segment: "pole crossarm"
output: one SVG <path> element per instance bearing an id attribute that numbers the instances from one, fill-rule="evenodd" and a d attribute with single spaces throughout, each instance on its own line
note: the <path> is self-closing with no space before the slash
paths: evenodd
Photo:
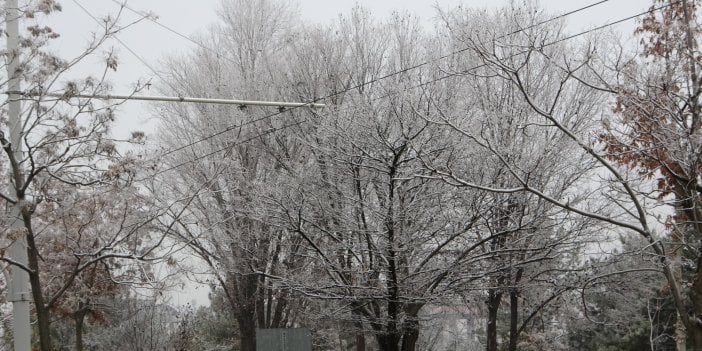
<path id="1" fill-rule="evenodd" d="M 19 93 L 25 96 L 45 96 L 59 98 L 88 98 L 106 100 L 129 100 L 152 101 L 197 103 L 235 105 L 242 106 L 268 106 L 282 108 L 297 108 L 301 107 L 324 108 L 325 104 L 310 102 L 287 102 L 265 101 L 227 99 L 188 97 L 156 96 L 134 95 L 111 95 L 89 94 L 72 94 L 50 93 L 19 92 L 13 91 L 7 91 L 6 94 L 15 94 Z"/>

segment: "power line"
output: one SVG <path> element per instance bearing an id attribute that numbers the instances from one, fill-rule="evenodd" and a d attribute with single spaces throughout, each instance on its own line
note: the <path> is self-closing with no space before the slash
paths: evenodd
<path id="1" fill-rule="evenodd" d="M 570 11 L 546 20 L 527 26 L 527 27 L 518 29 L 495 38 L 495 40 L 503 39 L 512 35 L 552 22 L 566 17 L 571 15 L 605 3 L 611 0 L 602 0 Z M 442 60 L 449 57 L 470 50 L 466 47 L 434 59 L 421 63 L 409 68 L 409 69 L 413 69 L 421 67 L 427 64 Z M 394 73 L 390 75 L 396 75 Z"/>
<path id="2" fill-rule="evenodd" d="M 613 26 L 639 17 L 645 14 L 657 11 L 681 2 L 681 0 L 663 5 L 656 8 L 649 9 L 640 13 L 617 20 L 613 22 L 589 29 L 542 45 L 542 48 L 548 47 L 562 42 Z M 484 63 L 461 71 L 448 74 L 420 84 L 399 91 L 402 92 L 432 84 L 445 79 L 468 73 L 471 71 L 487 66 L 488 65 Z M 397 94 L 400 92 L 393 92 L 382 96 L 376 97 L 370 101 L 374 101 L 389 97 Z M 514 54 L 509 55 L 508 58 L 512 58 L 529 52 L 531 50 L 527 49 Z"/>
<path id="3" fill-rule="evenodd" d="M 572 39 L 628 21 L 639 17 L 648 13 L 658 11 L 676 4 L 681 1 L 677 1 L 651 9 L 645 11 L 622 19 L 568 36 L 543 45 L 543 47 L 551 46 L 564 41 Z M 145 179 L 180 167 L 187 164 L 195 162 L 201 159 L 229 149 L 234 146 L 259 138 L 264 135 L 268 134 L 302 124 L 303 121 L 292 124 L 283 126 L 276 129 L 272 129 L 256 136 L 208 153 L 158 172 L 148 177 L 142 178 Z M 473 70 L 486 66 L 486 64 L 481 64 L 470 68 L 463 71 L 446 75 L 424 83 L 418 86 L 414 86 L 401 91 L 405 91 L 437 82 L 450 77 L 467 73 Z M 179 150 L 210 138 L 224 133 L 238 126 L 228 127 L 225 131 L 219 132 L 214 135 L 192 143 L 187 146 L 176 148 Z M 282 113 L 278 111 L 276 114 L 265 116 L 256 120 L 257 121 Z M 528 52 L 524 51 L 510 55 L 511 58 Z M 386 98 L 395 94 L 388 94 L 378 98 Z M 162 155 L 176 152 L 172 150 Z M 333 96 L 340 93 L 336 93 L 330 96 Z"/>
<path id="4" fill-rule="evenodd" d="M 122 2 L 115 0 L 110 0 L 114 3 L 118 5 L 127 9 L 135 14 L 143 17 L 162 28 L 174 34 L 179 37 L 188 41 L 200 47 L 201 48 L 214 54 L 218 57 L 220 57 L 232 63 L 236 63 L 235 61 L 225 56 L 216 50 L 209 47 L 196 40 L 169 27 L 165 25 L 160 22 L 155 18 L 145 11 L 140 11 L 135 9 L 127 4 L 126 0 Z"/>
<path id="5" fill-rule="evenodd" d="M 262 137 L 266 135 L 274 133 L 278 131 L 286 129 L 303 124 L 305 121 L 298 121 L 300 122 L 293 123 L 276 128 L 271 128 L 256 135 L 233 143 L 229 144 L 223 148 L 215 150 L 205 154 L 197 156 L 196 158 L 185 161 L 181 163 L 156 172 L 146 177 L 141 178 L 136 180 L 137 182 L 146 180 L 155 176 L 181 167 L 190 163 L 192 163 L 204 158 L 215 155 L 223 151 L 230 150 L 234 147 L 241 145 Z"/>
<path id="6" fill-rule="evenodd" d="M 563 41 L 569 40 L 583 35 L 609 27 L 637 18 L 648 13 L 654 12 L 672 6 L 681 2 L 683 0 L 678 0 L 680 1 L 671 2 L 665 5 L 662 5 L 656 8 L 652 8 L 643 12 L 609 23 L 601 26 L 592 28 L 583 32 L 573 35 L 565 37 L 550 43 L 546 46 L 554 45 Z"/>
<path id="7" fill-rule="evenodd" d="M 281 114 L 288 111 L 298 108 L 302 106 L 299 106 L 288 109 L 281 109 L 277 112 L 272 114 L 263 116 L 237 125 L 231 125 L 222 130 L 215 133 L 181 146 L 171 149 L 160 154 L 157 158 L 161 158 L 168 155 L 195 145 L 218 136 L 226 133 L 230 131 L 268 119 Z"/>
<path id="8" fill-rule="evenodd" d="M 466 47 L 427 61 L 388 74 L 371 80 L 367 82 L 361 83 L 343 90 L 329 94 L 323 97 L 317 98 L 307 102 L 308 104 L 331 98 L 339 95 L 374 83 L 424 66 L 429 64 L 469 50 L 470 48 Z M 157 158 L 160 158 L 218 136 L 238 128 L 280 115 L 286 111 L 279 111 L 245 123 L 237 125 L 231 125 L 223 130 L 176 148 L 164 152 Z M 590 4 L 551 18 L 511 32 L 500 36 L 495 39 L 502 39 L 507 37 L 568 16 L 604 3 L 611 0 L 601 0 Z M 143 14 L 131 8 L 124 6 L 137 14 L 141 15 Z M 441 77 L 438 81 L 449 77 Z M 208 50 L 215 52 L 214 50 L 204 47 Z M 198 43 L 201 47 L 203 45 Z M 426 84 L 429 84 L 434 82 L 430 82 Z"/>
<path id="9" fill-rule="evenodd" d="M 94 94 L 90 95 L 72 94 L 71 97 L 80 97 L 102 99 L 142 100 L 151 101 L 182 102 L 209 103 L 220 104 L 233 104 L 243 106 L 272 106 L 280 108 L 278 109 L 301 107 L 306 106 L 314 108 L 320 108 L 325 106 L 323 104 L 311 103 L 282 102 L 227 99 L 204 98 L 196 97 L 187 97 L 180 95 L 177 97 L 159 96 L 127 95 L 104 95 Z M 116 40 L 143 64 L 167 85 L 178 95 L 178 90 L 144 59 L 115 35 L 111 36 Z M 71 0 L 84 12 L 100 25 L 104 24 L 76 0 Z M 41 93 L 45 96 L 63 97 L 63 94 Z M 150 18 L 145 14 L 143 18 Z M 172 30 L 174 33 L 178 33 Z"/>
<path id="10" fill-rule="evenodd" d="M 111 0 L 112 2 L 129 10 L 135 14 L 143 17 L 164 29 L 198 46 L 203 49 L 212 53 L 219 57 L 236 64 L 236 62 L 216 50 L 209 47 L 194 39 L 171 28 L 163 24 L 151 16 L 145 11 L 139 11 L 127 5 L 126 0 L 123 3 L 116 0 Z M 600 0 L 576 9 L 572 10 L 551 18 L 513 31 L 502 35 L 495 39 L 503 39 L 510 36 L 566 17 L 602 4 L 611 0 Z M 358 86 L 349 89 L 356 89 L 375 82 L 376 81 L 383 80 L 393 76 L 399 74 L 422 67 L 426 65 L 466 51 L 469 48 L 463 48 L 425 62 L 420 63 L 375 79 L 366 83 L 362 83 Z"/>
<path id="11" fill-rule="evenodd" d="M 133 50 L 116 35 L 111 36 L 127 50 L 136 58 L 155 75 L 177 93 L 177 89 L 176 89 L 156 70 L 144 59 L 137 53 Z M 79 8 L 101 26 L 106 22 L 101 21 L 86 8 L 77 0 L 72 0 Z"/>

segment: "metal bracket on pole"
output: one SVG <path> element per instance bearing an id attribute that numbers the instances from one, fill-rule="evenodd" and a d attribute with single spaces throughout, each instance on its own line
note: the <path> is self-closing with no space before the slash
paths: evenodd
<path id="1" fill-rule="evenodd" d="M 9 302 L 29 302 L 30 300 L 30 293 L 25 291 L 26 292 L 16 292 L 12 293 L 10 297 Z"/>

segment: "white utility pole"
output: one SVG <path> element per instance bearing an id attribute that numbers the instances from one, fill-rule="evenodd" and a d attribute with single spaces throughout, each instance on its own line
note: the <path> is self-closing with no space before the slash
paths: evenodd
<path id="1" fill-rule="evenodd" d="M 9 265 L 9 299 L 13 305 L 13 335 L 15 351 L 31 351 L 30 301 L 29 290 L 29 274 L 23 269 L 15 265 Z M 19 22 L 20 14 L 18 6 L 18 0 L 6 0 L 6 23 L 8 91 L 19 92 L 21 87 L 21 79 L 18 73 L 20 64 L 19 43 Z M 19 194 L 15 193 L 16 202 L 11 209 L 12 222 L 9 231 L 16 236 L 9 248 L 9 258 L 27 268 L 28 261 L 26 233 L 20 210 L 23 205 L 19 200 Z M 22 146 L 21 97 L 18 93 L 9 93 L 8 98 L 8 109 L 10 133 L 10 141 L 14 157 L 20 170 L 20 178 L 24 177 L 21 171 L 23 157 Z M 20 188 L 21 184 L 15 184 L 16 189 Z"/>

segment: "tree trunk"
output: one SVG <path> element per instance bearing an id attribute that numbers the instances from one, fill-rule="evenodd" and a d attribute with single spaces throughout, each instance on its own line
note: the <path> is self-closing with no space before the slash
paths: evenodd
<path id="1" fill-rule="evenodd" d="M 355 341 L 355 347 L 356 351 L 366 351 L 366 343 L 364 333 L 360 332 L 356 334 Z"/>
<path id="2" fill-rule="evenodd" d="M 702 350 L 702 323 L 698 322 L 702 319 L 702 256 L 698 256 L 692 284 L 689 291 L 689 296 L 692 307 L 691 311 L 681 311 L 677 307 L 677 312 L 679 323 L 676 323 L 676 344 L 679 346 L 678 351 L 685 351 L 686 338 L 680 334 L 686 335 L 692 341 L 692 350 Z M 674 241 L 679 242 L 684 241 L 686 233 L 685 229 L 692 231 L 697 238 L 702 232 L 702 215 L 699 211 L 700 202 L 695 200 L 699 198 L 697 191 L 688 184 L 680 184 L 676 189 L 676 198 L 682 199 L 677 209 L 679 217 L 685 219 L 690 222 L 689 225 L 681 226 L 684 228 L 682 232 L 675 232 L 673 237 Z M 675 250 L 670 258 L 674 279 L 677 281 L 683 281 L 683 273 L 681 252 Z M 682 314 L 688 313 L 687 322 L 686 324 Z"/>
<path id="3" fill-rule="evenodd" d="M 685 23 L 685 41 L 689 62 L 688 71 L 693 90 L 689 96 L 689 106 L 692 117 L 691 134 L 697 132 L 700 126 L 699 97 L 700 87 L 697 69 L 698 62 L 694 54 L 696 50 L 695 35 L 690 25 L 695 22 L 688 6 L 692 5 L 694 10 L 694 2 L 690 5 L 687 0 L 682 1 L 683 16 Z M 693 350 L 702 350 L 702 325 L 699 321 L 702 317 L 702 257 L 698 253 L 695 274 L 690 292 L 690 296 L 694 314 L 687 323 L 687 334 L 691 340 Z M 692 221 L 692 226 L 697 238 L 702 232 L 702 215 L 699 208 L 699 193 L 694 185 L 697 181 L 689 181 L 680 186 L 685 190 L 684 197 L 678 197 L 685 206 L 683 211 L 688 212 L 687 218 Z M 699 175 L 695 172 L 694 177 L 688 178 L 696 180 Z M 678 315 L 687 312 L 678 310 Z M 680 327 L 675 327 L 677 332 Z M 679 322 L 678 326 L 684 324 Z M 670 5 L 674 4 L 670 0 Z M 677 316 L 680 321 L 681 316 Z M 678 340 L 679 345 L 682 340 Z"/>
<path id="4" fill-rule="evenodd" d="M 76 341 L 75 344 L 75 351 L 83 351 L 84 346 L 83 345 L 83 332 L 84 320 L 87 313 L 87 308 L 80 303 L 78 311 L 74 312 L 75 332 Z"/>
<path id="5" fill-rule="evenodd" d="M 401 351 L 415 351 L 416 347 L 416 343 L 418 339 L 419 335 L 419 324 L 418 320 L 414 319 L 405 323 L 406 324 L 404 334 L 402 340 L 402 346 Z M 411 318 L 417 318 L 415 317 L 408 317 Z"/>
<path id="6" fill-rule="evenodd" d="M 239 329 L 239 351 L 256 351 L 256 339 L 257 317 L 256 300 L 257 296 L 256 291 L 256 284 L 257 278 L 252 275 L 241 277 L 234 277 L 232 274 L 229 278 L 235 286 L 234 289 L 236 291 L 234 299 L 229 301 L 231 307 L 237 322 Z"/>
<path id="7" fill-rule="evenodd" d="M 405 315 L 405 319 L 403 326 L 402 351 L 415 351 L 417 341 L 419 337 L 420 325 L 418 315 L 424 304 L 418 303 L 411 303 L 406 305 L 404 309 Z"/>
<path id="8" fill-rule="evenodd" d="M 377 335 L 379 350 L 382 351 L 399 351 L 399 336 L 395 333 L 390 334 Z"/>
<path id="9" fill-rule="evenodd" d="M 688 335 L 690 338 L 692 342 L 692 350 L 702 350 L 702 327 L 698 326 L 692 330 L 688 330 Z"/>
<path id="10" fill-rule="evenodd" d="M 519 318 L 518 314 L 519 312 L 518 297 L 518 292 L 515 288 L 509 291 L 510 303 L 510 326 L 509 347 L 509 351 L 517 351 L 518 336 L 518 324 Z"/>
<path id="11" fill-rule="evenodd" d="M 31 289 L 36 311 L 39 338 L 41 351 L 52 351 L 50 329 L 50 315 L 49 308 L 45 304 L 41 283 L 39 275 L 40 274 L 38 258 L 38 252 L 32 229 L 30 214 L 24 213 L 22 214 L 27 232 L 27 241 L 28 263 L 29 267 L 32 271 L 29 275 Z"/>
<path id="12" fill-rule="evenodd" d="M 356 351 L 365 351 L 366 349 L 366 343 L 365 336 L 363 332 L 363 324 L 360 322 L 356 322 L 355 325 L 357 332 L 356 331 L 355 341 L 355 345 Z"/>
<path id="13" fill-rule="evenodd" d="M 43 297 L 40 291 L 41 287 L 37 274 L 35 273 L 30 274 L 30 281 L 37 317 L 37 322 L 40 346 L 40 351 L 51 351 L 52 349 L 50 333 L 50 316 L 48 308 L 44 304 Z M 39 293 L 35 293 L 38 289 Z"/>
<path id="14" fill-rule="evenodd" d="M 694 281 L 690 290 L 690 297 L 692 305 L 693 315 L 689 317 L 689 324 L 686 329 L 686 333 L 692 344 L 692 350 L 702 350 L 702 324 L 697 321 L 702 320 L 702 276 L 701 272 L 702 266 L 702 257 L 698 259 L 696 276 Z M 682 312 L 678 311 L 678 315 Z"/>
<path id="15" fill-rule="evenodd" d="M 234 314 L 239 328 L 239 351 L 256 351 L 256 327 L 265 327 L 258 324 L 261 309 L 256 306 L 263 305 L 264 301 L 259 299 L 265 298 L 259 293 L 259 277 L 254 274 L 228 274 L 228 284 L 232 284 L 234 293 L 233 299 L 228 300 Z M 254 266 L 254 264 L 246 251 L 233 244 L 229 247 L 233 255 Z"/>
<path id="16" fill-rule="evenodd" d="M 681 311 L 676 310 L 675 336 L 676 351 L 687 351 L 687 333 L 685 325 L 681 317 Z M 682 250 L 671 250 L 670 259 L 672 269 L 675 277 L 678 281 L 682 281 L 683 272 L 681 254 L 682 256 Z M 679 236 L 675 235 L 673 237 L 678 245 L 684 234 L 681 232 Z"/>
<path id="17" fill-rule="evenodd" d="M 239 351 L 256 351 L 256 329 L 255 320 L 251 319 L 244 318 L 240 318 L 238 321 L 239 330 L 240 334 L 239 339 Z M 254 318 L 256 313 L 251 312 L 250 317 Z"/>
<path id="18" fill-rule="evenodd" d="M 499 308 L 501 301 L 502 293 L 496 291 L 496 289 L 488 289 L 488 298 L 487 302 L 488 312 L 487 329 L 486 334 L 487 338 L 486 343 L 486 351 L 498 351 L 497 336 L 497 319 Z"/>
<path id="19" fill-rule="evenodd" d="M 387 232 L 387 237 L 386 250 L 388 278 L 386 282 L 386 287 L 388 295 L 387 302 L 387 321 L 385 331 L 386 333 L 378 338 L 381 351 L 399 351 L 400 336 L 401 332 L 398 328 L 398 322 L 400 318 L 400 312 L 401 304 L 399 301 L 398 255 L 396 248 L 396 235 L 395 210 L 394 206 L 396 185 L 394 179 L 396 172 L 395 166 L 398 158 L 401 153 L 397 153 L 393 163 L 388 172 L 390 180 L 388 187 L 388 193 L 386 201 L 386 216 L 384 225 Z"/>
<path id="20" fill-rule="evenodd" d="M 686 343 L 687 345 L 687 335 L 685 327 L 680 317 L 679 312 L 676 313 L 675 335 L 676 351 L 687 351 Z M 653 328 L 653 323 L 650 327 Z"/>

